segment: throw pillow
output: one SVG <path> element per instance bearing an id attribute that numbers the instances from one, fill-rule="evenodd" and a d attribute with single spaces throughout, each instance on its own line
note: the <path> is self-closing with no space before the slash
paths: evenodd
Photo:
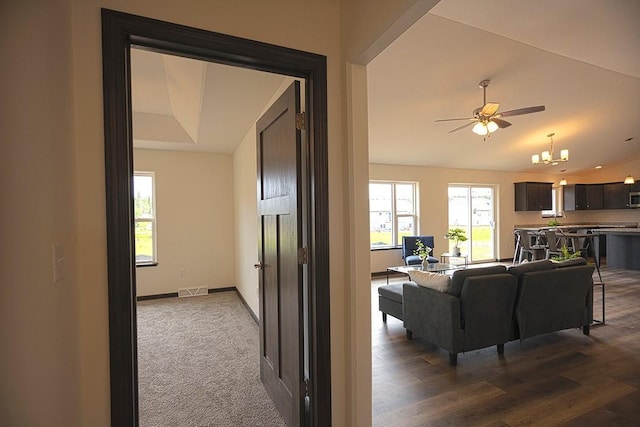
<path id="1" fill-rule="evenodd" d="M 436 273 L 418 270 L 413 270 L 408 273 L 411 280 L 420 286 L 428 288 L 441 292 L 447 292 L 449 288 L 450 279 L 447 275 Z"/>

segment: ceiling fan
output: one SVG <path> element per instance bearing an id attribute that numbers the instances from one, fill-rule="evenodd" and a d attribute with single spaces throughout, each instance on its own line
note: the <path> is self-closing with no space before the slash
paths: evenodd
<path id="1" fill-rule="evenodd" d="M 486 137 L 499 128 L 505 128 L 511 126 L 511 123 L 502 119 L 503 117 L 507 117 L 539 112 L 545 110 L 545 106 L 535 106 L 523 108 L 501 112 L 497 112 L 499 107 L 499 103 L 486 102 L 486 88 L 490 85 L 490 80 L 486 79 L 479 83 L 479 87 L 483 88 L 483 106 L 476 108 L 473 112 L 473 117 L 467 118 L 461 118 L 439 119 L 434 121 L 436 122 L 466 120 L 470 122 L 451 130 L 447 133 L 452 133 L 473 125 L 472 131 L 477 134 Z"/>

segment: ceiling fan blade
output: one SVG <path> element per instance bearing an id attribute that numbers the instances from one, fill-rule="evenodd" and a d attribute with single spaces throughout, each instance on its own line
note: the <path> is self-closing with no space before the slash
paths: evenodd
<path id="1" fill-rule="evenodd" d="M 480 112 L 480 115 L 487 117 L 491 116 L 496 113 L 499 107 L 499 103 L 490 103 L 490 102 L 485 104 Z"/>
<path id="2" fill-rule="evenodd" d="M 467 127 L 472 125 L 478 121 L 476 120 L 475 120 L 471 122 L 458 127 L 451 130 L 447 133 L 452 133 L 460 130 Z"/>
<path id="3" fill-rule="evenodd" d="M 545 111 L 545 106 L 532 106 L 534 107 L 529 107 L 518 109 L 506 111 L 502 112 L 497 115 L 497 117 L 507 117 L 526 114 L 538 112 Z"/>
<path id="4" fill-rule="evenodd" d="M 440 122 L 451 121 L 468 120 L 475 120 L 475 118 L 470 118 L 466 117 L 468 118 L 457 118 L 439 119 L 433 121 L 436 122 Z"/>
<path id="5" fill-rule="evenodd" d="M 500 129 L 505 128 L 511 126 L 511 123 L 507 121 L 493 117 L 495 118 L 490 119 L 497 124 Z"/>

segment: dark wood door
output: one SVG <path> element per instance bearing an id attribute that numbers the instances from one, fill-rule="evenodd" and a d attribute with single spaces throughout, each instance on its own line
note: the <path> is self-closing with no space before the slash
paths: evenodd
<path id="1" fill-rule="evenodd" d="M 299 84 L 296 80 L 260 119 L 257 124 L 257 147 L 259 246 L 260 331 L 261 347 L 260 367 L 261 379 L 273 401 L 289 426 L 300 425 L 303 398 L 301 394 L 302 364 L 302 269 L 298 257 L 302 234 L 300 216 L 302 212 L 300 185 L 300 131 L 296 129 L 296 118 L 300 108 Z"/>

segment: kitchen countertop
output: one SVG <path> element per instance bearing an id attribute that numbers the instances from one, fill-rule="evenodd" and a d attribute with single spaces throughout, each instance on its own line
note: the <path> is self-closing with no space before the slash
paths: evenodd
<path id="1" fill-rule="evenodd" d="M 621 222 L 619 223 L 578 223 L 560 224 L 556 226 L 551 226 L 547 224 L 529 224 L 515 225 L 513 229 L 521 229 L 531 231 L 549 229 L 558 229 L 562 230 L 575 229 L 622 229 L 627 228 L 638 229 L 638 223 L 632 222 Z"/>
<path id="2" fill-rule="evenodd" d="M 636 227 L 634 228 L 600 228 L 595 230 L 596 233 L 614 233 L 619 234 L 617 233 L 623 234 L 621 233 L 628 234 L 640 234 L 640 228 Z"/>

